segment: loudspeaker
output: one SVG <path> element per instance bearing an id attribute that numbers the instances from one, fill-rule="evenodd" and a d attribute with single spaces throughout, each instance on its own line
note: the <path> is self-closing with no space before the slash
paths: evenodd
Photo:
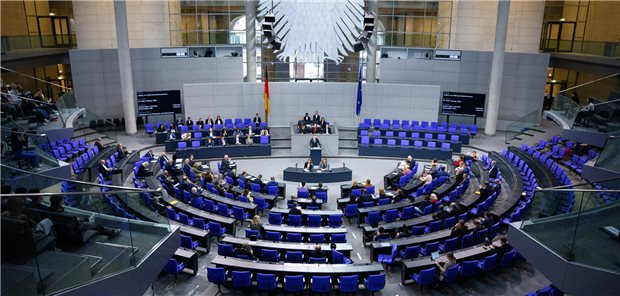
<path id="1" fill-rule="evenodd" d="M 275 23 L 275 15 L 271 13 L 267 13 L 269 14 L 266 14 L 264 18 L 264 22 L 271 23 Z"/>
<path id="2" fill-rule="evenodd" d="M 368 43 L 369 40 L 372 34 L 371 32 L 365 31 L 360 35 L 359 40 L 364 43 Z"/>
<path id="3" fill-rule="evenodd" d="M 369 13 L 365 13 L 364 18 L 364 24 L 374 24 L 374 17 L 373 15 Z"/>
<path id="4" fill-rule="evenodd" d="M 271 30 L 263 30 L 263 35 L 267 38 L 269 38 L 267 39 L 273 38 L 273 31 Z"/>
<path id="5" fill-rule="evenodd" d="M 272 42 L 271 43 L 273 50 L 280 50 L 282 45 L 282 43 L 277 40 L 275 40 Z"/>
<path id="6" fill-rule="evenodd" d="M 371 32 L 373 32 L 375 27 L 374 24 L 365 24 L 364 29 L 364 31 Z"/>
<path id="7" fill-rule="evenodd" d="M 267 30 L 271 30 L 272 32 L 273 28 L 273 25 L 270 23 L 263 23 L 262 25 L 262 29 L 263 31 Z"/>
<path id="8" fill-rule="evenodd" d="M 359 42 L 355 43 L 353 47 L 355 52 L 358 52 L 364 50 L 364 46 L 362 42 Z"/>

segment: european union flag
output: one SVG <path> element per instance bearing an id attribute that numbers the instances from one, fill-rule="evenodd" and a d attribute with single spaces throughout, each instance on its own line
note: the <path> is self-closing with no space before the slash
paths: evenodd
<path id="1" fill-rule="evenodd" d="M 359 115 L 361 111 L 362 103 L 362 65 L 361 63 L 359 68 L 358 83 L 357 97 L 356 112 L 356 116 L 360 116 Z"/>

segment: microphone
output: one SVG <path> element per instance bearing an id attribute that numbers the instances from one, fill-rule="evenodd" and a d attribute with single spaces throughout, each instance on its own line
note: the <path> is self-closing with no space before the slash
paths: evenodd
<path id="1" fill-rule="evenodd" d="M 346 166 L 346 165 L 343 161 L 343 168 L 347 167 Z"/>
<path id="2" fill-rule="evenodd" d="M 295 168 L 298 168 L 298 163 L 296 161 Z"/>

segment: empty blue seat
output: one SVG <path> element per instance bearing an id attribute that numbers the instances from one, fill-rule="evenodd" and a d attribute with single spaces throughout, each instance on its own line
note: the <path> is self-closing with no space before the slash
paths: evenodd
<path id="1" fill-rule="evenodd" d="M 303 263 L 303 253 L 300 251 L 286 251 L 285 256 L 285 261 L 289 263 Z"/>
<path id="2" fill-rule="evenodd" d="M 325 293 L 329 294 L 331 291 L 331 280 L 330 276 L 313 276 L 311 279 L 311 291 L 314 293 Z"/>
<path id="3" fill-rule="evenodd" d="M 304 276 L 302 275 L 286 275 L 284 279 L 284 288 L 285 292 L 290 293 L 292 293 L 303 292 L 305 287 Z"/>
<path id="4" fill-rule="evenodd" d="M 322 225 L 322 219 L 321 215 L 308 215 L 308 226 L 311 227 L 321 227 Z"/>
<path id="5" fill-rule="evenodd" d="M 208 278 L 208 282 L 219 285 L 218 286 L 218 291 L 221 295 L 221 285 L 226 283 L 227 279 L 227 274 L 224 268 L 213 267 L 209 267 L 207 268 Z"/>
<path id="6" fill-rule="evenodd" d="M 277 283 L 275 274 L 269 274 L 257 273 L 257 288 L 262 291 L 273 291 L 277 288 Z"/>
<path id="7" fill-rule="evenodd" d="M 330 227 L 332 227 L 337 228 L 342 226 L 342 215 L 340 214 L 333 214 L 328 216 L 328 223 Z"/>
<path id="8" fill-rule="evenodd" d="M 461 266 L 459 270 L 461 277 L 471 277 L 476 276 L 477 272 L 477 266 L 478 262 L 477 260 L 473 260 L 471 261 L 464 261 Z"/>
<path id="9" fill-rule="evenodd" d="M 280 241 L 280 236 L 281 238 L 280 232 L 278 232 L 266 231 L 265 238 L 267 240 L 276 241 Z"/>
<path id="10" fill-rule="evenodd" d="M 218 243 L 218 255 L 225 256 L 231 256 L 233 252 L 233 246 L 232 244 Z"/>
<path id="11" fill-rule="evenodd" d="M 340 276 L 338 280 L 339 290 L 340 293 L 355 293 L 358 291 L 359 285 L 358 275 L 351 275 L 349 276 Z"/>
<path id="12" fill-rule="evenodd" d="M 380 212 L 378 211 L 374 211 L 376 212 L 370 212 L 364 220 L 365 222 L 366 223 L 370 225 L 377 225 L 381 218 Z"/>
<path id="13" fill-rule="evenodd" d="M 235 288 L 247 288 L 251 286 L 251 273 L 248 271 L 232 271 L 232 287 Z"/>
<path id="14" fill-rule="evenodd" d="M 496 266 L 497 256 L 497 254 L 493 254 L 479 261 L 477 266 L 481 271 L 486 272 L 493 270 Z"/>
<path id="15" fill-rule="evenodd" d="M 421 289 L 426 286 L 433 284 L 436 274 L 436 270 L 435 272 L 436 267 L 432 267 L 428 269 L 421 270 L 419 274 L 413 274 L 411 278 L 413 279 L 413 281 L 419 285 Z"/>
<path id="16" fill-rule="evenodd" d="M 268 217 L 269 224 L 277 225 L 281 225 L 282 223 L 282 217 L 280 213 L 275 213 L 269 212 Z"/>
<path id="17" fill-rule="evenodd" d="M 194 242 L 190 236 L 186 236 L 181 234 L 180 236 L 181 240 L 181 244 L 180 245 L 181 247 L 193 250 L 197 247 L 198 247 L 199 242 Z"/>
<path id="18" fill-rule="evenodd" d="M 211 222 L 208 223 L 209 234 L 212 238 L 214 236 L 218 238 L 225 234 L 226 231 L 227 230 L 222 228 L 220 223 L 211 221 Z"/>
<path id="19" fill-rule="evenodd" d="M 417 258 L 420 252 L 420 246 L 410 246 L 405 248 L 405 251 L 401 251 L 400 254 L 403 260 Z"/>
<path id="20" fill-rule="evenodd" d="M 332 234 L 330 239 L 331 243 L 346 243 L 346 234 L 342 233 L 343 234 Z"/>
<path id="21" fill-rule="evenodd" d="M 288 215 L 288 225 L 291 226 L 300 227 L 302 223 L 301 220 L 301 215 Z"/>
<path id="22" fill-rule="evenodd" d="M 368 291 L 374 294 L 374 293 L 382 290 L 385 286 L 385 273 L 377 275 L 369 275 L 364 281 L 364 285 Z"/>
<path id="23" fill-rule="evenodd" d="M 277 250 L 263 249 L 262 248 L 261 255 L 261 260 L 264 261 L 273 262 L 277 262 L 279 261 L 279 257 L 278 252 Z"/>
<path id="24" fill-rule="evenodd" d="M 325 235 L 323 234 L 311 234 L 310 237 L 310 242 L 313 243 L 324 243 L 325 239 Z"/>
<path id="25" fill-rule="evenodd" d="M 302 241 L 302 237 L 301 233 L 288 233 L 287 236 L 287 241 L 290 242 L 300 242 Z"/>

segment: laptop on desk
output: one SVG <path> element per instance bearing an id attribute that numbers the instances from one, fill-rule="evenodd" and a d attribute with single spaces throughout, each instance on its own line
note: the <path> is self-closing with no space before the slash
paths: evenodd
<path id="1" fill-rule="evenodd" d="M 440 255 L 438 251 L 434 252 L 432 252 L 431 255 L 433 261 L 434 261 L 440 257 Z"/>

